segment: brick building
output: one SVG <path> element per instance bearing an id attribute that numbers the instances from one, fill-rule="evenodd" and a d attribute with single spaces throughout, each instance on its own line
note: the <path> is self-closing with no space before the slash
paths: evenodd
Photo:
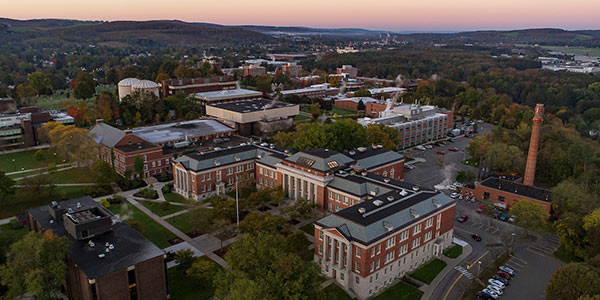
<path id="1" fill-rule="evenodd" d="M 283 65 L 282 66 L 282 73 L 290 77 L 294 77 L 295 78 L 299 77 L 300 73 L 302 70 L 302 65 L 299 65 L 294 62 Z"/>
<path id="2" fill-rule="evenodd" d="M 504 179 L 493 176 L 476 183 L 462 187 L 460 192 L 464 196 L 474 197 L 479 200 L 489 200 L 501 207 L 508 209 L 512 208 L 517 201 L 524 200 L 533 202 L 542 206 L 545 212 L 550 213 L 551 209 L 552 192 L 549 190 Z"/>
<path id="3" fill-rule="evenodd" d="M 439 192 L 418 187 L 392 179 L 381 183 L 375 183 L 382 177 L 366 175 L 364 179 L 388 188 L 377 195 L 371 196 L 357 204 L 339 211 L 315 222 L 314 251 L 314 259 L 325 275 L 335 279 L 338 284 L 357 295 L 359 299 L 367 299 L 381 291 L 431 259 L 441 256 L 444 249 L 451 245 L 453 237 L 453 223 L 455 202 L 447 196 Z"/>
<path id="4" fill-rule="evenodd" d="M 290 199 L 304 198 L 316 203 L 319 207 L 333 212 L 355 204 L 371 196 L 387 191 L 385 179 L 402 180 L 404 160 L 403 155 L 378 147 L 362 147 L 341 153 L 325 149 L 318 149 L 295 153 L 277 146 L 266 144 L 249 144 L 210 152 L 184 155 L 173 161 L 175 191 L 183 196 L 199 200 L 226 192 L 234 188 L 236 182 L 254 178 L 258 187 L 271 187 L 282 186 Z M 364 179 L 368 175 L 379 179 L 379 185 L 373 180 Z M 358 173 L 367 175 L 356 175 L 350 173 Z"/>
<path id="5" fill-rule="evenodd" d="M 193 95 L 193 98 L 200 102 L 202 105 L 224 103 L 245 100 L 253 100 L 260 99 L 264 96 L 262 92 L 252 90 L 236 88 L 237 89 L 232 89 L 216 91 L 197 93 Z"/>
<path id="6" fill-rule="evenodd" d="M 262 76 L 266 74 L 266 68 L 259 65 L 256 65 L 252 64 L 250 65 L 246 65 L 242 67 L 242 73 L 244 77 L 249 76 Z"/>
<path id="7" fill-rule="evenodd" d="M 70 241 L 70 248 L 66 259 L 67 265 L 67 276 L 63 285 L 65 294 L 69 299 L 84 300 L 96 300 L 139 299 L 160 300 L 169 298 L 167 275 L 166 256 L 163 251 L 132 228 L 122 222 L 109 211 L 97 203 L 90 196 L 58 202 L 27 210 L 28 229 L 41 233 L 49 231 L 58 236 L 67 236 Z"/>
<path id="8" fill-rule="evenodd" d="M 286 97 L 284 96 L 289 96 L 294 95 L 300 97 L 306 97 L 310 99 L 322 99 L 331 96 L 335 96 L 339 94 L 340 90 L 337 88 L 331 87 L 328 83 L 322 84 L 312 85 L 308 87 L 299 89 L 287 90 L 280 91 L 281 96 Z M 273 92 L 273 97 L 275 94 Z"/>
<path id="9" fill-rule="evenodd" d="M 180 91 L 181 91 L 187 95 L 202 92 L 217 91 L 231 89 L 235 89 L 238 84 L 234 79 L 233 76 L 227 75 L 221 76 L 206 77 L 194 78 L 173 79 L 163 80 L 161 84 L 162 96 L 164 97 L 175 94 Z"/>
<path id="10" fill-rule="evenodd" d="M 353 78 L 353 79 L 357 77 L 357 71 L 359 70 L 351 65 L 343 65 L 341 68 L 337 68 L 336 70 L 336 74 L 348 74 L 348 78 Z"/>

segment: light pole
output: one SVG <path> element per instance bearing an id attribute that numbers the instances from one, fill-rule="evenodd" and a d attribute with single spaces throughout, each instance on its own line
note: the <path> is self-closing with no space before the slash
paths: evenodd
<path id="1" fill-rule="evenodd" d="M 16 171 L 16 167 L 15 160 L 13 157 L 12 161 L 13 165 L 13 170 Z"/>
<path id="2" fill-rule="evenodd" d="M 513 247 L 514 243 L 515 234 L 516 233 L 512 232 L 511 237 L 511 242 L 510 253 L 514 252 L 513 251 Z"/>
<path id="3" fill-rule="evenodd" d="M 480 270 L 481 264 L 483 262 L 479 261 L 478 262 L 478 269 L 477 276 L 478 278 L 480 274 Z"/>

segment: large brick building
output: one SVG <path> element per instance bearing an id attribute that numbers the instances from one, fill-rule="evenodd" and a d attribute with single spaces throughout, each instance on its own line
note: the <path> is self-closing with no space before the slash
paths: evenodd
<path id="1" fill-rule="evenodd" d="M 68 298 L 78 300 L 96 300 L 139 299 L 160 300 L 169 298 L 166 261 L 164 252 L 128 225 L 119 221 L 112 213 L 97 203 L 89 195 L 85 197 L 57 202 L 28 210 L 27 215 L 29 230 L 42 233 L 48 231 L 58 236 L 67 236 L 71 242 L 69 252 L 66 259 L 67 265 L 67 275 L 63 287 Z"/>
<path id="2" fill-rule="evenodd" d="M 161 81 L 161 92 L 163 97 L 175 94 L 180 91 L 187 95 L 202 92 L 217 91 L 230 89 L 234 89 L 238 86 L 238 82 L 234 80 L 233 76 L 227 75 L 221 76 L 205 77 L 193 78 L 171 79 Z"/>
<path id="3" fill-rule="evenodd" d="M 369 195 L 364 201 L 323 218 L 315 222 L 314 259 L 325 275 L 335 279 L 337 283 L 356 294 L 359 299 L 367 299 L 381 291 L 431 259 L 440 256 L 445 248 L 451 245 L 453 237 L 453 222 L 455 202 L 447 196 L 439 192 L 414 186 L 407 183 L 370 174 L 347 176 L 379 188 L 380 192 L 375 195 Z"/>
<path id="4" fill-rule="evenodd" d="M 374 186 L 372 182 L 365 182 L 355 175 L 350 176 L 350 173 L 362 173 L 381 177 L 383 183 L 387 179 L 402 180 L 404 160 L 403 155 L 378 147 L 362 147 L 341 153 L 325 149 L 317 149 L 295 153 L 274 145 L 264 144 L 248 144 L 226 149 L 185 155 L 173 161 L 175 191 L 183 196 L 199 200 L 226 192 L 234 188 L 236 182 L 254 178 L 258 187 L 269 187 L 282 186 L 289 198 L 294 200 L 300 198 L 307 199 L 317 204 L 319 208 L 335 212 L 388 190 L 383 186 Z"/>

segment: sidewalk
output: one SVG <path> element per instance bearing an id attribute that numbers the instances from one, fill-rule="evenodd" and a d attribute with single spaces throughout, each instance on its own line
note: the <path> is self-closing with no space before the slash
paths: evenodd
<path id="1" fill-rule="evenodd" d="M 429 285 L 424 285 L 418 289 L 424 292 L 422 299 L 431 299 L 432 296 L 435 290 L 440 283 L 449 273 L 453 271 L 458 272 L 453 268 L 458 265 L 467 257 L 472 253 L 473 249 L 470 244 L 462 248 L 463 252 L 459 257 L 452 259 L 447 257 L 442 254 L 441 259 L 447 263 L 447 265 L 435 278 Z"/>

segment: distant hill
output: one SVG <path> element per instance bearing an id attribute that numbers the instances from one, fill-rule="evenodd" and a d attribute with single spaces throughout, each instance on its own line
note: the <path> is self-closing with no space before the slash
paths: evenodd
<path id="1" fill-rule="evenodd" d="M 283 34 L 292 35 L 321 35 L 344 36 L 373 36 L 378 35 L 381 33 L 389 33 L 386 31 L 380 31 L 355 28 L 322 28 L 300 27 L 263 26 L 254 25 L 245 25 L 241 26 L 235 26 L 237 27 L 253 31 L 271 35 Z"/>
<path id="2" fill-rule="evenodd" d="M 63 42 L 72 43 L 84 43 L 119 47 L 134 46 L 157 47 L 187 46 L 191 47 L 204 46 L 221 46 L 229 44 L 241 45 L 273 41 L 272 37 L 253 31 L 232 27 L 226 27 L 212 24 L 190 23 L 166 20 L 162 21 L 125 21 L 103 22 L 84 22 L 65 20 L 34 20 L 22 21 L 7 19 L 0 19 L 0 23 L 9 27 L 5 34 L 0 33 L 0 41 L 25 41 L 36 46 L 49 47 L 54 44 Z"/>

